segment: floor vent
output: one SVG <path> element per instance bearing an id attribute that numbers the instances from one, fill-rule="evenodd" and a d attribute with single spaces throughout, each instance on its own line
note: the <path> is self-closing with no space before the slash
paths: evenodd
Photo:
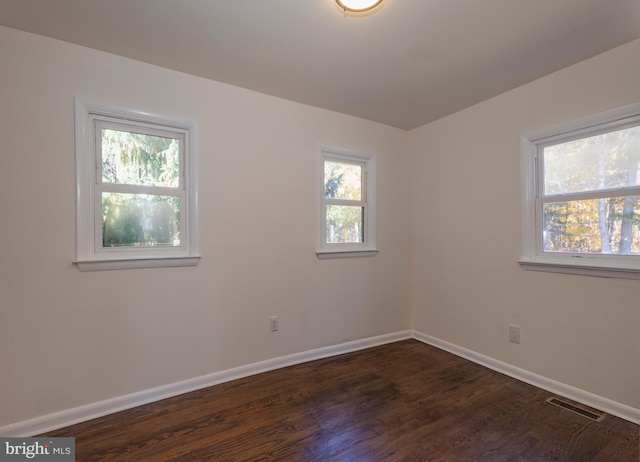
<path id="1" fill-rule="evenodd" d="M 578 414 L 582 416 L 598 422 L 603 420 L 606 414 L 604 412 L 596 410 L 591 410 L 581 406 L 573 404 L 567 401 L 560 399 L 556 397 L 552 397 L 548 399 L 547 398 L 546 402 L 555 405 L 572 412 Z"/>

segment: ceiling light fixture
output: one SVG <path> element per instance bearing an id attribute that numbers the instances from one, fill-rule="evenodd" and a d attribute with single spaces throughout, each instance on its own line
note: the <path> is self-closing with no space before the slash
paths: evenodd
<path id="1" fill-rule="evenodd" d="M 367 12 L 375 8 L 381 4 L 384 0 L 335 0 L 337 4 L 340 8 L 346 12 L 357 13 L 362 13 Z"/>

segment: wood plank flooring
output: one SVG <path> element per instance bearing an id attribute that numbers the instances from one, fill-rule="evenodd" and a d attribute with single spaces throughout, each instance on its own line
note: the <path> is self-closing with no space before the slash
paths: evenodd
<path id="1" fill-rule="evenodd" d="M 292 461 L 296 462 L 315 461 L 456 461 L 564 461 L 639 462 L 639 426 L 609 415 L 599 423 L 544 402 L 551 394 L 414 340 L 408 340 L 277 370 L 175 397 L 52 432 L 47 435 L 76 437 L 77 461 Z"/>

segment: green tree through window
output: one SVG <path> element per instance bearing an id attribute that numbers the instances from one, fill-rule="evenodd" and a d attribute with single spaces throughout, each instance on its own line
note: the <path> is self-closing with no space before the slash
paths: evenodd
<path id="1" fill-rule="evenodd" d="M 180 232 L 181 209 L 179 196 L 168 194 L 159 194 L 158 188 L 166 188 L 168 192 L 180 187 L 180 139 L 130 131 L 122 129 L 100 127 L 101 147 L 102 184 L 106 190 L 102 190 L 102 247 L 151 246 L 179 246 L 181 241 Z M 132 193 L 114 189 L 109 185 L 122 185 L 131 187 Z"/>

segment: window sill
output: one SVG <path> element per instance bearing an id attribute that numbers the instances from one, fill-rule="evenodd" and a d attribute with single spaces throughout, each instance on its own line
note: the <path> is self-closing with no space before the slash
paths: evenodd
<path id="1" fill-rule="evenodd" d="M 552 261 L 519 260 L 518 263 L 526 270 L 548 272 L 611 278 L 640 280 L 640 268 L 636 267 L 608 266 L 603 266 L 592 264 L 580 264 Z"/>
<path id="2" fill-rule="evenodd" d="M 316 251 L 316 254 L 319 259 L 332 259 L 347 258 L 366 257 L 370 257 L 374 256 L 378 253 L 378 249 L 366 249 L 362 250 L 320 250 Z"/>
<path id="3" fill-rule="evenodd" d="M 176 267 L 189 267 L 196 266 L 199 262 L 201 256 L 181 257 L 134 259 L 102 260 L 80 261 L 73 261 L 81 272 L 103 271 L 116 270 L 153 268 Z"/>

